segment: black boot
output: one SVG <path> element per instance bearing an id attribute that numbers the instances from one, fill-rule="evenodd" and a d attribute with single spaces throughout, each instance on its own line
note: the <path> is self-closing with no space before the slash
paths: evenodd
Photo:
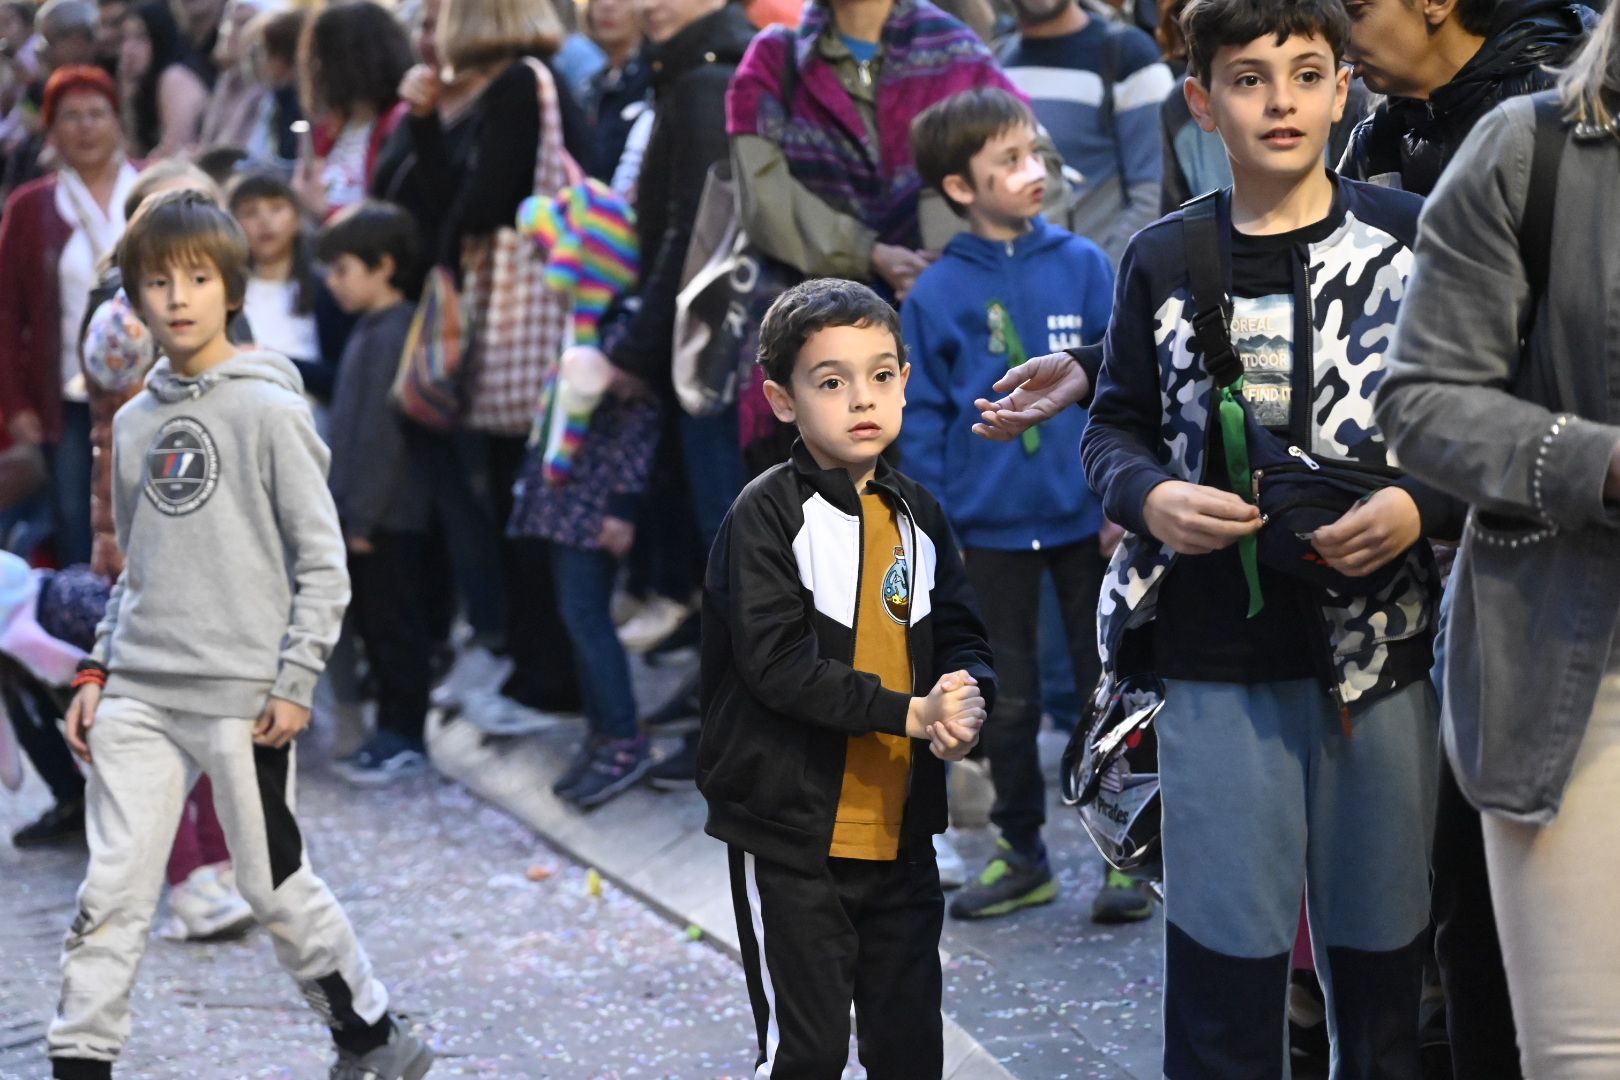
<path id="1" fill-rule="evenodd" d="M 14 846 L 20 849 L 79 843 L 83 841 L 85 826 L 83 801 L 64 801 L 55 805 L 36 820 L 13 834 L 12 839 Z"/>

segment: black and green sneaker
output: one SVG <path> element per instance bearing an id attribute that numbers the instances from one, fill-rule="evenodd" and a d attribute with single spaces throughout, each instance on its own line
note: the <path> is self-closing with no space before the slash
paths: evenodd
<path id="1" fill-rule="evenodd" d="M 1093 922 L 1101 924 L 1120 924 L 1145 920 L 1153 914 L 1154 899 L 1148 885 L 1126 873 L 1110 868 L 1102 885 L 1093 901 L 1091 917 Z"/>
<path id="2" fill-rule="evenodd" d="M 1036 858 L 1016 852 L 1005 840 L 998 840 L 996 853 L 981 873 L 955 896 L 950 906 L 950 914 L 957 919 L 976 919 L 1000 916 L 1022 908 L 1050 903 L 1059 894 L 1059 886 L 1052 874 L 1045 852 Z"/>

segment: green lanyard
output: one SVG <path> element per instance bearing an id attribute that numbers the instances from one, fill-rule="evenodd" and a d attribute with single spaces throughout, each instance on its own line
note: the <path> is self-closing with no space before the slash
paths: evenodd
<path id="1" fill-rule="evenodd" d="M 998 300 L 990 300 L 986 307 L 989 336 L 989 351 L 995 355 L 1006 354 L 1008 367 L 1012 368 L 1027 362 L 1028 358 L 1013 320 L 1005 304 Z M 1032 427 L 1023 432 L 1020 440 L 1027 455 L 1035 454 L 1041 445 L 1040 433 L 1036 427 Z"/>
<path id="2" fill-rule="evenodd" d="M 1252 476 L 1246 438 L 1245 411 L 1239 397 L 1246 381 L 1241 376 L 1235 383 L 1217 390 L 1218 413 L 1228 477 L 1233 491 L 1246 501 L 1252 501 Z M 1263 608 L 1264 604 L 1259 577 L 1257 536 L 1252 533 L 1241 538 L 1238 543 L 1239 555 L 1249 592 L 1248 618 L 1254 618 Z"/>

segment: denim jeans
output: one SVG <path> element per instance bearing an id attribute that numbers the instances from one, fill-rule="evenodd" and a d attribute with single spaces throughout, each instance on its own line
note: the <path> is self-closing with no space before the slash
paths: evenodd
<path id="1" fill-rule="evenodd" d="M 611 602 L 618 571 L 618 560 L 610 554 L 555 544 L 549 546 L 560 612 L 571 641 L 588 723 L 595 734 L 612 739 L 629 739 L 637 734 L 637 710 L 627 655 L 617 635 L 611 612 Z"/>
<path id="2" fill-rule="evenodd" d="M 60 441 L 48 449 L 54 542 L 58 564 L 63 567 L 90 562 L 93 537 L 91 519 L 91 473 L 90 410 L 87 404 L 79 402 L 64 402 L 62 408 L 63 425 Z"/>
<path id="3" fill-rule="evenodd" d="M 742 456 L 738 441 L 738 420 L 736 406 L 711 416 L 695 417 L 682 413 L 680 417 L 682 443 L 693 507 L 702 541 L 705 559 L 731 506 L 744 486 L 745 478 Z"/>
<path id="4" fill-rule="evenodd" d="M 462 595 L 466 616 L 479 643 L 495 649 L 504 646 L 506 625 L 505 593 L 499 572 L 504 521 L 498 519 L 491 493 L 484 437 L 475 432 L 457 432 L 438 437 L 430 480 L 437 517 L 441 525 L 456 588 Z"/>

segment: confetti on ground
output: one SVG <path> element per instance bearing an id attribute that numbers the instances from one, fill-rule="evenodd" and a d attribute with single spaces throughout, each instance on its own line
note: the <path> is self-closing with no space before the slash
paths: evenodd
<path id="1" fill-rule="evenodd" d="M 318 769 L 301 770 L 298 812 L 314 866 L 341 899 L 398 1009 L 440 1054 L 429 1080 L 465 1076 L 491 1080 L 595 1080 L 599 1078 L 740 1078 L 751 1073 L 756 1035 L 740 967 L 707 945 L 693 946 L 650 909 L 619 890 L 601 890 L 600 876 L 550 853 L 536 861 L 534 835 L 449 782 L 427 777 L 380 790 L 358 791 Z M 129 1080 L 325 1080 L 330 1059 L 326 1032 L 276 965 L 268 935 L 257 931 L 241 942 L 211 945 L 150 942 L 133 998 L 134 1030 L 118 1074 Z M 30 1080 L 44 1073 L 44 1028 L 59 990 L 57 959 L 83 865 L 83 851 L 18 853 L 0 839 L 0 1080 Z M 21 796 L 0 795 L 0 827 L 9 832 L 45 808 L 43 791 L 34 779 Z M 548 876 L 566 887 L 543 887 Z"/>

